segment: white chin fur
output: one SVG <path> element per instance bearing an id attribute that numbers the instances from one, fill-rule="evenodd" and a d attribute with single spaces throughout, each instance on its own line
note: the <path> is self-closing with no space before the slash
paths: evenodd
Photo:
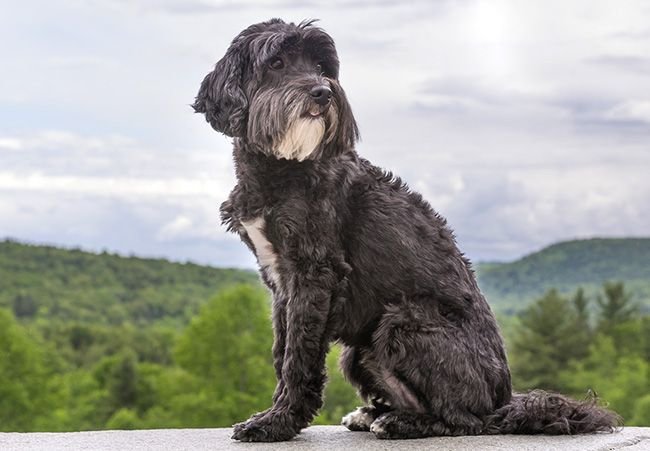
<path id="1" fill-rule="evenodd" d="M 276 155 L 281 158 L 290 159 L 295 159 L 299 161 L 303 161 L 315 150 L 322 140 L 325 132 L 325 126 L 323 118 L 298 118 L 290 126 L 282 140 L 278 145 L 275 150 Z"/>

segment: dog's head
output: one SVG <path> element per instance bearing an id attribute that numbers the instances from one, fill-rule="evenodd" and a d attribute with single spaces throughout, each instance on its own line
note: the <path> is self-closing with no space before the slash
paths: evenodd
<path id="1" fill-rule="evenodd" d="M 207 120 L 214 129 L 228 136 L 242 139 L 248 147 L 281 158 L 302 160 L 332 156 L 353 148 L 358 138 L 358 129 L 345 94 L 338 81 L 339 63 L 334 43 L 329 35 L 309 21 L 297 25 L 276 19 L 247 27 L 232 42 L 224 57 L 216 64 L 215 69 L 204 78 L 193 107 L 196 112 L 204 113 Z"/>

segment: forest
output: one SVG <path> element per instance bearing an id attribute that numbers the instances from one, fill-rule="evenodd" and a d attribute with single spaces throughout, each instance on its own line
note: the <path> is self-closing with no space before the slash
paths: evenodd
<path id="1" fill-rule="evenodd" d="M 0 246 L 0 431 L 58 431 L 193 427 L 227 427 L 269 406 L 275 382 L 271 359 L 270 298 L 254 272 L 156 260 L 25 244 L 5 239 Z M 516 262 L 477 265 L 479 280 L 503 328 L 516 391 L 538 388 L 563 392 L 578 398 L 598 396 L 601 402 L 622 415 L 626 425 L 650 425 L 650 313 L 647 287 L 650 283 L 650 241 L 609 240 L 560 243 Z M 317 424 L 339 424 L 341 417 L 361 402 L 337 369 L 338 346 L 333 346 L 327 359 L 329 382 Z M 621 263 L 627 257 L 632 264 Z"/>

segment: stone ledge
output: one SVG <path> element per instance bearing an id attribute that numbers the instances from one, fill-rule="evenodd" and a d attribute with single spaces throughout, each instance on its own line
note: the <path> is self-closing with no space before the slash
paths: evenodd
<path id="1" fill-rule="evenodd" d="M 521 435 L 446 437 L 401 441 L 378 440 L 369 432 L 351 432 L 341 426 L 315 426 L 306 429 L 292 441 L 277 443 L 240 443 L 230 439 L 231 429 L 180 429 L 59 433 L 0 433 L 0 451 L 36 451 L 117 450 L 121 451 L 162 450 L 244 450 L 248 451 L 289 449 L 338 451 L 347 450 L 361 451 L 368 450 L 416 450 L 427 449 L 457 451 L 501 450 L 524 451 L 547 451 L 552 450 L 573 451 L 603 451 L 607 450 L 650 451 L 650 428 L 630 427 L 613 434 L 599 434 L 572 436 L 525 436 Z"/>

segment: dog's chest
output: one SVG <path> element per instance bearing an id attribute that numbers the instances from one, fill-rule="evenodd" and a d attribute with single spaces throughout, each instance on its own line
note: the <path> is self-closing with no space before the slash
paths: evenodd
<path id="1" fill-rule="evenodd" d="M 256 256 L 261 269 L 265 271 L 276 285 L 279 281 L 277 269 L 277 262 L 278 256 L 269 240 L 267 239 L 265 229 L 266 224 L 264 218 L 260 216 L 252 220 L 240 222 L 241 223 L 254 247 Z"/>

